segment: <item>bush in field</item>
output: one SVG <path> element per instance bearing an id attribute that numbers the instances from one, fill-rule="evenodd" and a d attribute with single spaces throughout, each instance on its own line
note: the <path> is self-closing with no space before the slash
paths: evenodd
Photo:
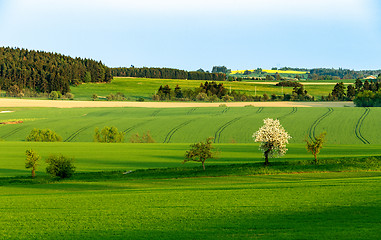
<path id="1" fill-rule="evenodd" d="M 72 100 L 74 99 L 74 94 L 68 92 L 68 93 L 65 94 L 65 98 Z"/>
<path id="2" fill-rule="evenodd" d="M 321 152 L 319 151 L 323 148 L 323 144 L 325 141 L 326 132 L 322 132 L 318 137 L 314 137 L 310 142 L 307 138 L 305 141 L 306 141 L 306 147 L 307 151 L 311 152 L 314 156 L 315 160 L 315 164 L 319 164 L 318 163 L 317 155 Z"/>
<path id="3" fill-rule="evenodd" d="M 48 164 L 46 171 L 47 173 L 54 177 L 64 178 L 68 178 L 72 176 L 73 175 L 75 171 L 75 167 L 73 163 L 75 159 L 66 157 L 61 154 L 54 154 L 56 155 L 51 155 L 46 159 L 46 163 Z"/>
<path id="4" fill-rule="evenodd" d="M 253 138 L 255 138 L 255 142 L 261 142 L 260 149 L 263 151 L 265 159 L 265 164 L 267 167 L 268 163 L 268 157 L 279 156 L 283 156 L 287 150 L 286 145 L 291 137 L 280 124 L 279 120 L 276 120 L 269 118 L 264 119 L 264 124 L 258 131 L 253 134 Z"/>
<path id="5" fill-rule="evenodd" d="M 92 93 L 92 97 L 91 97 L 93 101 L 94 101 L 98 99 L 98 95 L 94 93 L 93 95 Z"/>
<path id="6" fill-rule="evenodd" d="M 49 95 L 49 99 L 55 100 L 61 97 L 62 97 L 62 95 L 60 91 L 52 91 Z"/>
<path id="7" fill-rule="evenodd" d="M 206 142 L 201 142 L 190 145 L 191 150 L 186 151 L 185 156 L 183 163 L 190 161 L 192 161 L 201 162 L 204 170 L 205 170 L 205 162 L 207 159 L 211 159 L 215 158 L 215 152 L 213 151 L 214 147 L 212 145 L 212 141 L 213 139 L 214 138 L 210 137 L 206 139 Z"/>
<path id="8" fill-rule="evenodd" d="M 34 128 L 26 138 L 27 141 L 42 142 L 58 142 L 62 141 L 62 137 L 53 131 L 49 129 L 38 129 Z"/>
<path id="9" fill-rule="evenodd" d="M 139 133 L 133 134 L 130 138 L 130 142 L 133 143 L 155 143 L 155 141 L 152 136 L 151 137 L 150 131 L 148 131 L 145 133 L 141 136 L 140 137 Z"/>
<path id="10" fill-rule="evenodd" d="M 124 134 L 123 132 L 119 132 L 117 128 L 112 126 L 112 127 L 105 126 L 100 132 L 98 128 L 95 128 L 95 132 L 94 139 L 95 142 L 110 143 L 119 143 L 124 141 Z"/>
<path id="11" fill-rule="evenodd" d="M 40 155 L 38 153 L 31 149 L 27 150 L 26 151 L 26 155 L 25 168 L 29 169 L 30 167 L 31 169 L 31 173 L 33 179 L 35 176 L 35 172 L 37 168 L 38 164 L 39 159 L 40 161 Z"/>

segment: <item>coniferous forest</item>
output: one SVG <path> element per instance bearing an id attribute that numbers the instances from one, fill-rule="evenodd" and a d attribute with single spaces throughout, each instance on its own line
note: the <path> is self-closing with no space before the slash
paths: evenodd
<path id="1" fill-rule="evenodd" d="M 112 71 L 113 76 L 124 77 L 140 77 L 149 78 L 172 79 L 177 79 L 200 80 L 222 81 L 226 80 L 226 73 L 212 73 L 196 71 L 188 71 L 176 69 L 166 68 L 145 68 L 147 67 L 139 68 L 132 67 L 128 68 L 121 67 L 119 68 L 113 68 Z"/>
<path id="2" fill-rule="evenodd" d="M 70 92 L 70 85 L 76 85 L 85 82 L 109 82 L 112 80 L 111 69 L 100 62 L 90 59 L 74 58 L 55 53 L 22 49 L 18 48 L 0 47 L 0 84 L 1 90 L 7 91 L 11 88 L 24 89 L 29 89 L 33 91 L 47 93 L 53 91 L 59 91 L 63 94 Z"/>

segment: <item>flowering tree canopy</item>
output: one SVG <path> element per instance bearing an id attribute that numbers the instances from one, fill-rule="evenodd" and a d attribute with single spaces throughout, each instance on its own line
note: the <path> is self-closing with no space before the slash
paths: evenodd
<path id="1" fill-rule="evenodd" d="M 253 134 L 253 138 L 255 139 L 255 142 L 261 142 L 260 148 L 264 153 L 265 161 L 265 165 L 268 165 L 268 157 L 281 156 L 285 154 L 287 150 L 286 145 L 291 137 L 280 124 L 279 120 L 275 119 L 268 118 L 264 120 L 264 124 L 258 131 Z"/>

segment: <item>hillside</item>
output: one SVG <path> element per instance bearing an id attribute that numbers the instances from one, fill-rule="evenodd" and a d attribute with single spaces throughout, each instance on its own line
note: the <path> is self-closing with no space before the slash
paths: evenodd
<path id="1" fill-rule="evenodd" d="M 28 89 L 27 92 L 35 92 L 39 93 L 55 91 L 59 91 L 64 94 L 70 91 L 70 85 L 75 85 L 84 82 L 110 82 L 112 78 L 110 69 L 100 62 L 90 59 L 74 58 L 60 54 L 47 52 L 5 47 L 0 47 L 0 86 L 2 90 L 8 91 L 8 95 L 21 96 L 20 94 L 22 89 Z"/>

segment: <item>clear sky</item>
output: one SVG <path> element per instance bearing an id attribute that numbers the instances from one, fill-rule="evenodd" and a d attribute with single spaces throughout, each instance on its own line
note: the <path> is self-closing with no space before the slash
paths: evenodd
<path id="1" fill-rule="evenodd" d="M 0 0 L 0 46 L 8 46 L 56 52 L 75 57 L 91 58 L 99 60 L 111 67 L 124 66 L 170 67 L 191 70 L 203 69 L 210 70 L 215 65 L 224 65 L 232 69 L 244 69 L 280 67 L 284 66 L 313 68 L 318 67 L 360 69 L 381 69 L 381 5 L 379 0 L 216 0 L 57 0 Z"/>

